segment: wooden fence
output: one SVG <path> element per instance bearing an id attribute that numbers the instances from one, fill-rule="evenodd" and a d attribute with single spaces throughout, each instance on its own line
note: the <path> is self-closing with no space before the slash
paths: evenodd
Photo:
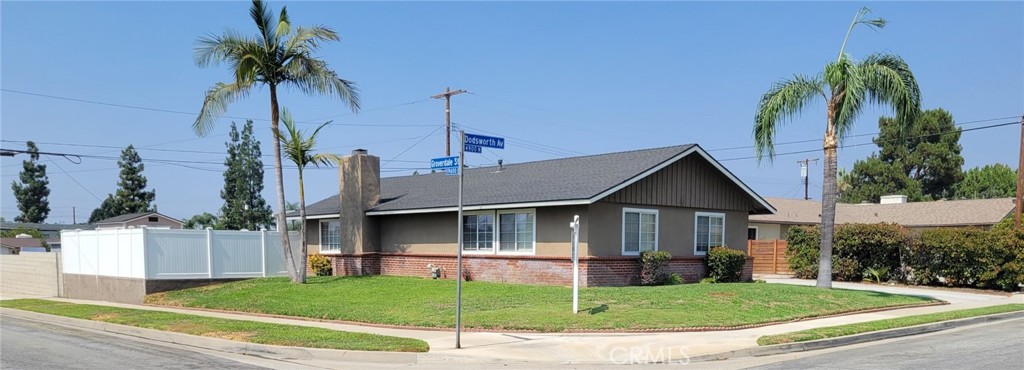
<path id="1" fill-rule="evenodd" d="M 748 240 L 747 251 L 748 256 L 754 257 L 753 270 L 753 274 L 792 274 L 786 255 L 787 242 L 784 240 Z"/>

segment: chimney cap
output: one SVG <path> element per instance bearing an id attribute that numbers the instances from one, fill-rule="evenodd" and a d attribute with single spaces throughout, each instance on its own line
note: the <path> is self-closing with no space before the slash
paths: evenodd
<path id="1" fill-rule="evenodd" d="M 350 153 L 353 155 L 367 155 L 368 153 L 369 152 L 365 149 L 355 149 Z"/>

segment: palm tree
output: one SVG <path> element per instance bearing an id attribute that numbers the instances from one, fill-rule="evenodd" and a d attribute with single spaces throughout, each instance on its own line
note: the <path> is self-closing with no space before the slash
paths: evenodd
<path id="1" fill-rule="evenodd" d="M 321 164 L 327 165 L 338 162 L 340 158 L 334 154 L 324 153 L 313 153 L 317 136 L 322 128 L 331 122 L 326 122 L 315 129 L 308 137 L 304 137 L 304 133 L 298 130 L 288 110 L 284 109 L 281 118 L 286 130 L 284 135 L 278 132 L 274 132 L 284 149 L 284 156 L 296 164 L 298 171 L 299 203 L 298 208 L 300 217 L 301 237 L 301 266 L 305 266 L 307 262 L 307 242 L 306 217 L 304 197 L 304 188 L 303 171 L 306 166 L 310 164 L 317 166 Z M 307 269 L 303 268 L 299 273 L 299 281 L 305 282 Z"/>
<path id="2" fill-rule="evenodd" d="M 232 68 L 234 80 L 227 83 L 219 82 L 207 91 L 202 108 L 193 126 L 194 131 L 200 136 L 206 135 L 213 129 L 216 119 L 226 111 L 228 104 L 249 94 L 256 85 L 268 87 L 270 98 L 271 129 L 274 134 L 273 142 L 275 174 L 277 189 L 277 223 L 290 276 L 294 282 L 299 282 L 299 271 L 305 271 L 305 266 L 295 264 L 285 227 L 285 203 L 279 139 L 277 135 L 279 119 L 278 87 L 291 86 L 306 94 L 335 97 L 347 103 L 352 112 L 359 111 L 359 97 L 353 82 L 340 78 L 327 64 L 313 55 L 326 42 L 339 40 L 337 32 L 322 26 L 292 28 L 286 9 L 282 7 L 279 17 L 275 20 L 272 14 L 260 0 L 253 0 L 249 13 L 259 32 L 256 36 L 244 36 L 230 29 L 221 35 L 211 35 L 200 37 L 194 55 L 196 63 L 200 68 L 227 62 Z"/>
<path id="3" fill-rule="evenodd" d="M 883 19 L 864 20 L 870 9 L 862 8 L 854 18 L 845 37 L 836 62 L 827 64 L 822 74 L 814 76 L 797 75 L 791 79 L 778 81 L 763 95 L 758 105 L 753 131 L 757 156 L 759 160 L 766 158 L 770 161 L 776 155 L 773 144 L 776 131 L 786 121 L 799 114 L 804 106 L 821 97 L 826 102 L 827 124 L 824 137 L 824 170 L 821 219 L 820 259 L 817 287 L 831 288 L 832 254 L 837 186 L 837 146 L 851 130 L 856 119 L 866 104 L 891 105 L 900 123 L 906 125 L 913 121 L 920 108 L 920 92 L 916 81 L 907 64 L 900 57 L 890 54 L 873 54 L 857 63 L 845 51 L 845 46 L 854 27 L 859 24 L 874 28 L 882 28 L 887 22 Z"/>

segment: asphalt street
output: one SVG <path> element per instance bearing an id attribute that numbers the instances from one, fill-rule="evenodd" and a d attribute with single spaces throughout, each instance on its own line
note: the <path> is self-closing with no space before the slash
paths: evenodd
<path id="1" fill-rule="evenodd" d="M 264 369 L 266 368 L 208 355 L 185 349 L 172 348 L 106 334 L 90 332 L 39 322 L 4 316 L 0 322 L 0 368 L 7 370 L 60 369 Z"/>

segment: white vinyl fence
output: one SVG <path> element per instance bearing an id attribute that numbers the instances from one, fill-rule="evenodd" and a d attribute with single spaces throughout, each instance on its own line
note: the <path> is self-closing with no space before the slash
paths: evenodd
<path id="1" fill-rule="evenodd" d="M 134 229 L 86 230 L 65 230 L 61 232 L 61 245 L 63 256 L 63 273 L 69 274 L 95 275 L 158 280 L 192 279 L 242 278 L 276 276 L 287 276 L 279 232 L 256 231 L 188 230 L 139 228 Z M 288 233 L 293 246 L 300 242 L 298 233 Z"/>

